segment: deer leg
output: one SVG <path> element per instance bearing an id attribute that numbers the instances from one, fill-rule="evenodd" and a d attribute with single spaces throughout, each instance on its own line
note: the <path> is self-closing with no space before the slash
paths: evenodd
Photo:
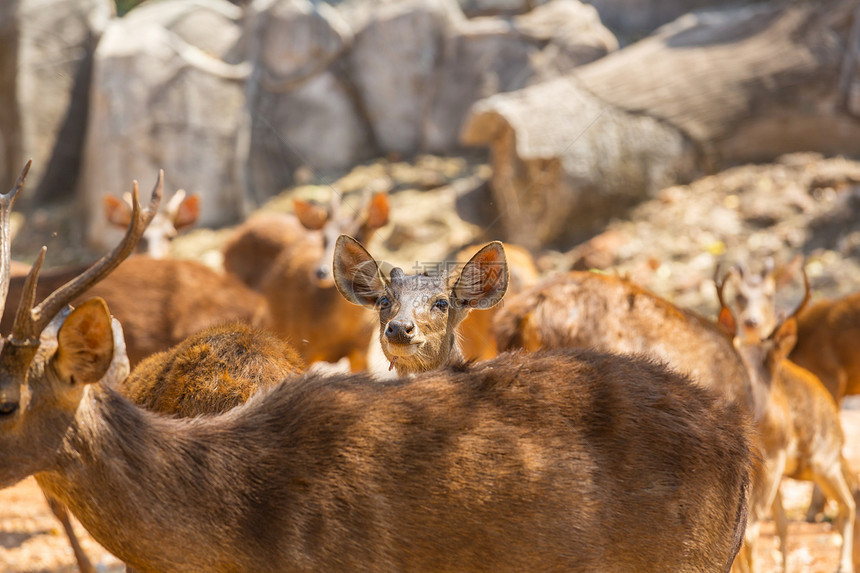
<path id="1" fill-rule="evenodd" d="M 51 495 L 45 494 L 45 497 L 51 510 L 61 523 L 66 533 L 75 556 L 79 569 L 81 573 L 96 573 L 96 569 L 92 565 L 81 546 L 70 520 L 67 508 L 59 501 Z"/>
<path id="2" fill-rule="evenodd" d="M 813 523 L 817 521 L 819 515 L 824 513 L 825 506 L 827 500 L 819 486 L 816 483 L 813 489 L 811 500 L 806 515 L 806 522 Z"/>
<path id="3" fill-rule="evenodd" d="M 814 479 L 826 495 L 834 499 L 837 503 L 839 511 L 838 527 L 842 536 L 842 546 L 837 573 L 854 573 L 853 554 L 854 526 L 856 510 L 854 498 L 843 474 L 842 464 L 835 464 L 816 473 Z"/>
<path id="4" fill-rule="evenodd" d="M 788 554 L 787 543 L 788 523 L 780 492 L 778 488 L 772 504 L 772 512 L 775 524 L 778 540 L 779 538 L 782 567 L 782 572 L 787 571 L 787 558 Z"/>

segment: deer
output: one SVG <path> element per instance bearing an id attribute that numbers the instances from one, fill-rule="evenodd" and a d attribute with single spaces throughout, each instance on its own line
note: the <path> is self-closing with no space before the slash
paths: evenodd
<path id="1" fill-rule="evenodd" d="M 661 365 L 639 358 L 573 350 L 533 354 L 507 353 L 487 362 L 453 366 L 380 384 L 367 372 L 326 377 L 308 373 L 256 393 L 245 403 L 220 414 L 181 419 L 142 409 L 101 381 L 115 357 L 116 334 L 107 304 L 100 298 L 87 299 L 68 312 L 67 305 L 127 257 L 155 209 L 141 209 L 135 193 L 132 224 L 113 252 L 35 305 L 35 285 L 43 255 L 33 265 L 10 335 L 4 337 L 0 355 L 0 489 L 33 474 L 42 488 L 66 504 L 97 541 L 137 571 L 321 571 L 325 570 L 428 571 L 520 571 L 525 570 L 685 572 L 727 571 L 740 547 L 749 503 L 753 450 L 751 422 L 740 408 Z M 0 284 L 8 286 L 9 242 L 1 233 Z M 0 196 L 0 213 L 8 211 L 16 192 Z"/>
<path id="2" fill-rule="evenodd" d="M 354 210 L 344 205 L 338 193 L 334 190 L 327 207 L 298 199 L 294 201 L 296 216 L 304 231 L 296 236 L 294 224 L 284 224 L 283 245 L 271 240 L 279 219 L 267 216 L 262 227 L 257 223 L 240 228 L 224 248 L 224 262 L 226 270 L 239 273 L 248 284 L 257 284 L 267 303 L 267 312 L 259 315 L 255 323 L 272 331 L 295 344 L 307 364 L 317 361 L 335 362 L 344 357 L 348 358 L 353 371 L 364 369 L 367 364 L 366 354 L 373 332 L 372 317 L 367 311 L 346 303 L 335 288 L 331 268 L 336 239 L 341 232 L 354 233 L 363 240 L 369 240 L 378 229 L 388 223 L 389 205 L 386 193 L 365 194 L 362 207 Z M 278 252 L 274 259 L 265 258 L 272 252 Z"/>
<path id="3" fill-rule="evenodd" d="M 816 375 L 839 404 L 846 395 L 860 394 L 860 361 L 851 342 L 856 340 L 860 326 L 860 293 L 853 293 L 838 299 L 822 300 L 809 306 L 797 317 L 798 327 L 797 342 L 789 358 L 797 364 L 806 368 Z"/>
<path id="4" fill-rule="evenodd" d="M 457 330 L 459 343 L 463 356 L 468 360 L 486 360 L 498 355 L 498 349 L 492 329 L 492 321 L 501 305 L 496 305 L 491 308 L 487 308 L 482 312 L 469 313 L 459 326 Z M 509 283 L 503 298 L 500 304 L 504 304 L 505 297 L 511 297 L 538 281 L 539 275 L 535 262 L 530 252 L 521 246 L 508 243 L 503 243 L 509 276 Z M 468 260 L 471 255 L 480 249 L 481 245 L 472 245 L 462 248 L 454 255 L 453 260 L 460 261 Z"/>
<path id="5" fill-rule="evenodd" d="M 180 233 L 188 229 L 196 223 L 200 214 L 200 197 L 196 194 L 188 195 L 185 190 L 179 189 L 165 205 L 164 209 L 158 212 L 136 247 L 136 252 L 146 254 L 153 258 L 165 258 L 169 256 L 170 241 Z M 131 219 L 132 206 L 130 194 L 124 194 L 121 198 L 114 195 L 106 195 L 103 199 L 103 206 L 106 219 L 114 226 L 124 230 Z"/>
<path id="6" fill-rule="evenodd" d="M 770 389 L 768 414 L 760 429 L 768 474 L 812 481 L 828 495 L 837 501 L 842 542 L 838 572 L 852 572 L 860 563 L 860 547 L 854 547 L 855 534 L 856 499 L 860 493 L 857 481 L 842 453 L 844 438 L 836 402 L 816 376 L 787 359 L 797 338 L 797 318 L 810 298 L 809 282 L 805 271 L 801 270 L 805 289 L 804 298 L 792 313 L 781 320 L 776 319 L 774 286 L 778 283 L 772 262 L 768 260 L 761 274 L 750 272 L 745 265 L 735 265 L 723 279 L 715 280 L 720 305 L 719 322 L 733 339 L 752 377 Z M 751 511 L 762 515 L 772 508 L 781 546 L 783 569 L 787 561 L 787 522 L 779 493 L 779 480 L 769 489 L 754 490 Z M 736 285 L 734 305 L 727 304 L 724 289 L 729 281 Z"/>
<path id="7" fill-rule="evenodd" d="M 338 292 L 351 304 L 376 310 L 379 323 L 378 338 L 390 369 L 402 376 L 428 371 L 446 364 L 462 362 L 464 358 L 458 342 L 456 329 L 473 309 L 487 309 L 497 304 L 505 294 L 508 283 L 508 271 L 503 244 L 497 241 L 487 244 L 471 257 L 459 273 L 451 272 L 448 265 L 419 274 L 408 275 L 399 267 L 391 268 L 386 278 L 380 266 L 357 239 L 342 234 L 337 240 L 334 251 L 334 279 Z"/>

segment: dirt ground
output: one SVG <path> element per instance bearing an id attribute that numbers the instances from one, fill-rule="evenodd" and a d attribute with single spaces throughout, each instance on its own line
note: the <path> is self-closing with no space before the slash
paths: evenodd
<path id="1" fill-rule="evenodd" d="M 0 492 L 0 573 L 70 573 L 77 570 L 72 552 L 59 523 L 51 513 L 35 481 L 31 477 L 12 488 Z M 836 570 L 840 537 L 828 523 L 807 524 L 801 520 L 811 493 L 811 484 L 786 479 L 782 486 L 785 506 L 792 521 L 789 527 L 789 573 L 831 573 Z M 120 561 L 91 539 L 80 525 L 75 525 L 89 556 L 100 572 L 111 573 L 125 570 Z M 757 561 L 763 573 L 774 573 L 780 571 L 778 564 L 779 554 L 772 523 L 768 521 L 763 528 L 763 538 L 757 552 Z M 860 404 L 858 408 L 843 411 L 843 425 L 850 442 L 845 448 L 854 468 L 860 468 L 860 440 L 850 440 L 860 435 Z"/>

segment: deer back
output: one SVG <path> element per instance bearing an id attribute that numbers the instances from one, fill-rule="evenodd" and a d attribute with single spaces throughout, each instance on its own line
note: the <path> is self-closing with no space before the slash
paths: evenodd
<path id="1" fill-rule="evenodd" d="M 244 570 L 509 571 L 538 570 L 591 571 L 727 571 L 743 532 L 750 475 L 748 425 L 739 410 L 663 368 L 643 360 L 579 352 L 529 356 L 513 353 L 467 369 L 446 369 L 380 385 L 367 376 L 304 377 L 260 393 L 224 415 L 187 420 L 161 418 L 133 407 L 106 387 L 90 386 L 75 417 L 84 422 L 71 428 L 65 448 L 37 476 L 41 485 L 62 499 L 101 543 L 137 570 L 210 571 Z M 607 536 L 606 531 L 625 531 L 623 536 Z"/>
<path id="2" fill-rule="evenodd" d="M 604 351 L 627 354 L 644 354 L 663 361 L 703 385 L 721 390 L 727 398 L 739 401 L 758 417 L 766 401 L 762 389 L 752 384 L 744 366 L 728 335 L 714 323 L 691 312 L 679 308 L 669 302 L 623 278 L 603 274 L 575 271 L 545 279 L 508 300 L 494 320 L 494 330 L 500 349 L 524 348 L 532 351 L 540 348 L 591 347 Z"/>
<path id="3" fill-rule="evenodd" d="M 259 389 L 272 386 L 304 370 L 304 364 L 293 347 L 271 334 L 242 323 L 234 322 L 210 327 L 192 335 L 170 349 L 150 356 L 138 364 L 130 374 L 116 386 L 122 394 L 137 404 L 149 410 L 187 417 L 224 412 L 246 401 Z"/>
<path id="4" fill-rule="evenodd" d="M 791 360 L 813 372 L 822 382 L 838 403 L 846 395 L 860 394 L 860 358 L 856 350 L 856 341 L 860 339 L 860 291 L 846 296 L 840 299 L 819 301 L 798 314 L 798 331 L 797 342 L 790 356 Z"/>
<path id="5" fill-rule="evenodd" d="M 300 241 L 308 233 L 295 216 L 288 214 L 263 212 L 254 214 L 234 230 L 222 247 L 223 261 L 224 267 L 227 272 L 237 277 L 247 286 L 256 290 L 260 290 L 262 281 L 272 264 L 281 252 Z"/>

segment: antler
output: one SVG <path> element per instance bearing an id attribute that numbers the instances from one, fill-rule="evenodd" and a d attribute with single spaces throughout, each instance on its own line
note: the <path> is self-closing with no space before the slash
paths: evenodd
<path id="1" fill-rule="evenodd" d="M 11 212 L 32 163 L 32 158 L 26 164 L 22 170 L 14 187 L 7 194 L 0 194 L 0 243 L 0 288 L 0 316 L 4 312 L 10 284 L 11 254 Z"/>
<path id="2" fill-rule="evenodd" d="M 793 312 L 781 320 L 774 328 L 770 335 L 772 337 L 780 328 L 784 324 L 788 321 L 796 317 L 806 306 L 811 297 L 811 291 L 808 276 L 803 265 L 800 268 L 803 279 L 804 287 L 804 296 Z"/>
<path id="3" fill-rule="evenodd" d="M 137 180 L 133 182 L 131 223 L 122 241 L 108 254 L 103 257 L 80 275 L 65 284 L 51 294 L 33 309 L 37 279 L 46 249 L 43 247 L 42 251 L 27 277 L 12 332 L 12 338 L 20 342 L 31 341 L 38 338 L 44 328 L 62 308 L 86 290 L 106 276 L 131 254 L 146 228 L 156 213 L 161 199 L 163 187 L 163 170 L 161 170 L 154 188 L 149 206 L 143 211 L 140 206 Z"/>
<path id="4" fill-rule="evenodd" d="M 724 289 L 729 277 L 735 272 L 741 272 L 738 268 L 733 267 L 726 273 L 725 277 L 720 278 L 720 264 L 718 263 L 714 272 L 714 281 L 720 306 L 718 317 L 718 324 L 726 333 L 732 339 L 736 334 L 736 321 L 733 313 L 729 305 L 725 302 L 724 293 Z"/>

